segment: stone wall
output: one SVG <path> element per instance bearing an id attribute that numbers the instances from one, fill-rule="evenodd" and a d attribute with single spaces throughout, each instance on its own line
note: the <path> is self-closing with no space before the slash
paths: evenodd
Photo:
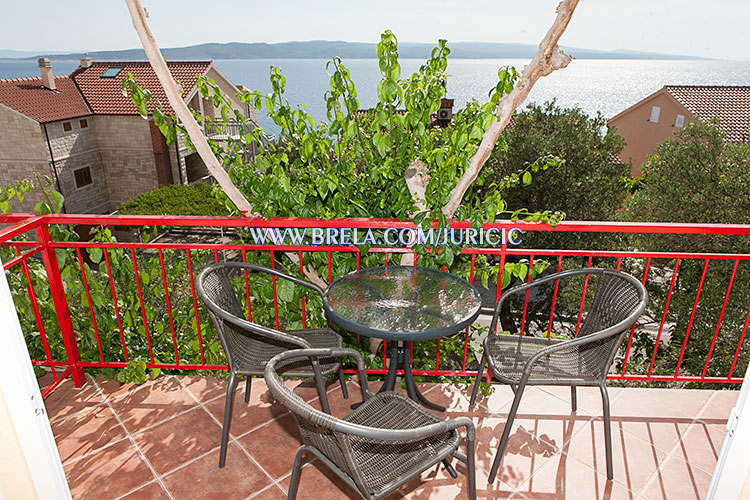
<path id="1" fill-rule="evenodd" d="M 150 131 L 149 122 L 137 116 L 98 115 L 95 128 L 102 165 L 107 179 L 109 206 L 110 211 L 116 210 L 120 204 L 141 194 L 159 187 Z"/>
<path id="2" fill-rule="evenodd" d="M 46 175 L 52 175 L 47 147 L 41 127 L 36 121 L 0 104 L 0 190 L 4 188 L 15 181 L 26 178 L 33 179 L 35 174 Z M 42 199 L 41 193 L 31 192 L 21 203 L 14 198 L 9 209 L 13 212 L 32 212 L 34 205 Z"/>
<path id="3" fill-rule="evenodd" d="M 65 212 L 70 213 L 104 213 L 109 210 L 108 193 L 108 182 L 106 174 L 102 166 L 99 150 L 99 144 L 96 130 L 100 117 L 88 116 L 86 117 L 59 121 L 46 124 L 47 133 L 54 156 L 54 162 L 61 191 L 65 198 Z M 74 171 L 88 167 L 92 183 L 80 187 L 76 186 Z M 63 129 L 65 123 L 71 123 L 71 130 L 67 132 Z M 84 119 L 88 125 L 85 129 L 81 126 Z"/>

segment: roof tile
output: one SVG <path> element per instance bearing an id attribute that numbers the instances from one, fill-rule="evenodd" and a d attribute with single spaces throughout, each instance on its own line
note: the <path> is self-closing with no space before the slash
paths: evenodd
<path id="1" fill-rule="evenodd" d="M 95 114 L 138 114 L 138 110 L 128 96 L 124 96 L 122 90 L 122 83 L 131 73 L 141 87 L 150 90 L 152 94 L 152 103 L 157 98 L 161 103 L 164 113 L 175 113 L 169 104 L 165 93 L 154 71 L 148 62 L 123 61 L 125 62 L 93 62 L 90 67 L 77 69 L 71 75 Z M 182 86 L 182 98 L 187 97 L 192 91 L 199 76 L 204 75 L 211 65 L 211 61 L 175 61 L 166 63 L 176 82 Z M 120 67 L 124 68 L 113 78 L 101 77 L 110 67 Z M 149 104 L 149 111 L 153 111 L 153 104 Z"/>
<path id="2" fill-rule="evenodd" d="M 13 109 L 41 123 L 56 121 L 82 116 L 90 115 L 91 111 L 78 90 L 70 76 L 55 76 L 55 85 L 57 89 L 53 91 L 43 87 L 41 77 L 27 78 L 0 79 L 0 103 Z"/>
<path id="3" fill-rule="evenodd" d="M 750 86 L 686 86 L 668 85 L 663 88 L 692 113 L 703 120 L 709 120 L 717 116 L 720 121 L 720 127 L 727 135 L 725 139 L 728 142 L 747 142 L 750 135 Z"/>

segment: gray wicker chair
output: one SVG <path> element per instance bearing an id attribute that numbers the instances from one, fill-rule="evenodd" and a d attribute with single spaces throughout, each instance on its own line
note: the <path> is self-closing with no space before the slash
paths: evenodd
<path id="1" fill-rule="evenodd" d="M 476 499 L 474 456 L 475 429 L 471 419 L 464 417 L 442 420 L 401 394 L 388 391 L 373 395 L 368 388 L 363 359 L 359 352 L 351 349 L 304 349 L 284 352 L 276 356 L 265 366 L 265 381 L 274 397 L 294 414 L 304 443 L 296 453 L 287 499 L 295 499 L 299 483 L 302 458 L 305 452 L 311 452 L 366 500 L 381 499 L 427 469 L 452 456 L 466 463 L 470 500 Z M 314 409 L 282 383 L 278 375 L 278 368 L 303 356 L 312 360 L 322 358 L 350 356 L 357 359 L 363 404 L 344 418 L 340 419 Z M 466 456 L 458 451 L 460 439 L 458 430 L 462 427 L 466 429 Z"/>
<path id="2" fill-rule="evenodd" d="M 515 395 L 489 476 L 490 484 L 495 480 L 525 386 L 530 385 L 571 385 L 571 404 L 573 412 L 577 409 L 576 386 L 598 386 L 602 395 L 608 480 L 613 478 L 609 400 L 606 388 L 606 377 L 622 340 L 646 307 L 647 293 L 642 283 L 630 275 L 619 271 L 594 268 L 589 268 L 556 273 L 509 289 L 501 295 L 495 306 L 488 336 L 484 341 L 484 349 L 470 404 L 474 403 L 486 362 L 493 377 L 511 386 Z M 589 287 L 595 286 L 594 297 L 589 302 L 576 337 L 570 341 L 540 337 L 499 334 L 495 333 L 502 304 L 511 296 L 541 285 L 582 275 L 596 279 L 597 283 L 589 282 Z"/>
<path id="3" fill-rule="evenodd" d="M 235 262 L 213 264 L 201 272 L 196 284 L 197 295 L 205 303 L 217 331 L 229 365 L 230 373 L 224 412 L 219 467 L 224 467 L 234 399 L 234 394 L 238 375 L 246 375 L 245 402 L 249 402 L 252 376 L 262 376 L 266 363 L 276 354 L 291 349 L 319 347 L 342 347 L 342 338 L 330 328 L 296 330 L 284 332 L 256 324 L 244 319 L 241 307 L 230 281 L 231 274 L 246 272 L 267 273 L 313 290 L 322 296 L 322 289 L 313 283 L 276 270 L 257 265 Z M 323 411 L 330 413 L 325 387 L 325 377 L 338 371 L 344 398 L 348 396 L 340 361 L 333 360 L 314 360 L 310 363 L 302 363 L 289 367 L 283 375 L 294 377 L 315 377 Z"/>

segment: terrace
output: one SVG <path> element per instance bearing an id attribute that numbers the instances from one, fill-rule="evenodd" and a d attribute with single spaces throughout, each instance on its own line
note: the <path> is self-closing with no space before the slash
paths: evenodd
<path id="1" fill-rule="evenodd" d="M 216 468 L 226 382 L 201 370 L 225 369 L 217 340 L 192 286 L 199 270 L 207 261 L 264 259 L 273 266 L 285 253 L 297 255 L 306 266 L 315 258 L 328 263 L 326 280 L 374 259 L 386 265 L 410 250 L 398 247 L 375 247 L 263 244 L 234 241 L 190 243 L 139 242 L 80 242 L 54 237 L 61 224 L 118 226 L 221 227 L 238 230 L 254 227 L 410 227 L 409 223 L 371 220 L 271 220 L 168 217 L 51 215 L 29 218 L 11 214 L 0 221 L 12 224 L 0 233 L 0 243 L 15 250 L 15 257 L 4 262 L 15 297 L 34 365 L 48 372 L 38 380 L 73 498 L 239 498 L 285 498 L 294 453 L 301 442 L 293 417 L 268 394 L 262 380 L 255 380 L 249 406 L 236 397 L 227 467 Z M 624 250 L 545 249 L 511 248 L 504 244 L 495 248 L 463 248 L 464 267 L 450 270 L 473 280 L 480 274 L 478 262 L 487 255 L 500 270 L 506 262 L 547 260 L 553 270 L 574 265 L 637 269 L 644 282 L 654 288 L 646 319 L 631 330 L 610 373 L 615 481 L 606 481 L 600 397 L 596 388 L 579 388 L 578 411 L 571 412 L 568 388 L 534 387 L 526 391 L 497 480 L 489 486 L 486 479 L 512 399 L 511 389 L 501 386 L 469 408 L 470 386 L 426 378 L 421 390 L 432 400 L 448 407 L 446 414 L 470 416 L 477 427 L 477 482 L 479 498 L 555 499 L 560 498 L 704 498 L 725 436 L 726 422 L 739 392 L 721 389 L 743 382 L 738 375 L 748 363 L 745 342 L 750 306 L 739 282 L 750 254 L 659 253 Z M 520 226 L 526 231 L 563 231 L 585 234 L 629 233 L 722 234 L 729 238 L 750 235 L 749 226 L 563 222 L 554 228 L 541 224 L 495 223 L 498 229 Z M 415 375 L 456 379 L 477 374 L 472 354 L 477 339 L 468 331 L 434 346 L 428 360 L 415 365 Z M 465 476 L 451 479 L 441 465 L 403 487 L 392 498 L 457 498 L 465 491 Z M 356 498 L 356 493 L 312 460 L 303 470 L 299 498 Z M 139 357 L 147 368 L 171 371 L 141 385 L 121 383 L 84 373 L 84 369 L 130 368 Z M 344 401 L 336 383 L 327 388 L 334 415 L 345 414 L 351 401 Z M 317 406 L 314 384 L 289 380 L 299 395 Z M 669 313 L 684 293 L 692 299 L 685 322 Z M 302 323 L 316 321 L 312 302 L 302 302 Z M 268 319 L 279 318 L 278 290 L 274 287 Z M 383 374 L 386 360 L 376 355 L 370 378 Z M 358 401 L 357 377 L 349 378 L 351 399 Z M 517 308 L 532 320 L 528 296 Z M 723 281 L 706 274 L 717 269 L 729 269 Z M 697 351 L 703 354 L 699 363 L 682 363 Z M 251 300 L 254 315 L 263 315 L 258 303 Z M 36 241 L 20 240 L 22 234 L 36 234 Z M 677 388 L 644 387 L 666 382 Z M 413 257 L 419 265 L 430 256 Z M 708 337 L 700 335 L 710 321 Z M 680 355 L 670 364 L 669 352 Z"/>

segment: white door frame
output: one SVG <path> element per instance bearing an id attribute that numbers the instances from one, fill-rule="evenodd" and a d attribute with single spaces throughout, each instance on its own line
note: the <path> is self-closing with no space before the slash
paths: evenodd
<path id="1" fill-rule="evenodd" d="M 71 495 L 43 401 L 37 382 L 4 271 L 0 273 L 0 337 L 0 381 L 31 477 L 39 499 L 62 500 L 71 500 Z"/>
<path id="2" fill-rule="evenodd" d="M 731 411 L 727 424 L 727 433 L 717 463 L 707 496 L 707 500 L 739 499 L 743 488 L 750 479 L 750 366 L 748 366 L 736 405 Z"/>

